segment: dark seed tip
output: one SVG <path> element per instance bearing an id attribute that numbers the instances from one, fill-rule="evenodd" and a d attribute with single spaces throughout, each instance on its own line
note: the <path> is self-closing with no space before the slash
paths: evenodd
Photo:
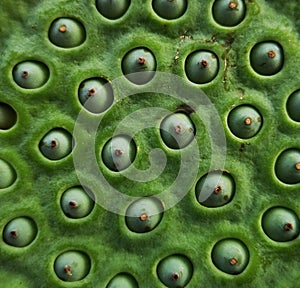
<path id="1" fill-rule="evenodd" d="M 179 280 L 179 274 L 176 272 L 175 271 L 172 275 L 172 280 L 176 280 L 175 281 Z"/>
<path id="2" fill-rule="evenodd" d="M 238 262 L 236 258 L 231 258 L 229 261 L 230 264 L 234 266 L 234 264 L 235 266 Z"/>
<path id="3" fill-rule="evenodd" d="M 146 59 L 142 57 L 139 57 L 138 60 L 138 64 L 143 65 L 146 63 Z"/>
<path id="4" fill-rule="evenodd" d="M 286 223 L 283 228 L 284 228 L 285 231 L 289 231 L 293 230 L 293 226 L 292 223 Z"/>

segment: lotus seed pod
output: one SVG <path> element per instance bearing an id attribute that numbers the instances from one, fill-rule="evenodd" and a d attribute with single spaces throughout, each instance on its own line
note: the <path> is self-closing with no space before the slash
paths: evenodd
<path id="1" fill-rule="evenodd" d="M 287 104 L 287 108 L 286 106 L 287 112 L 288 114 L 291 119 L 297 122 L 300 122 L 300 90 L 298 90 L 293 93 L 292 93 L 288 99 Z"/>
<path id="2" fill-rule="evenodd" d="M 146 197 L 139 199 L 132 203 L 128 208 L 126 212 L 126 223 L 128 228 L 132 231 L 138 233 L 143 233 L 148 232 L 152 230 L 157 227 L 157 225 L 161 222 L 163 215 L 164 208 L 161 202 L 157 198 L 151 197 Z"/>
<path id="3" fill-rule="evenodd" d="M 108 288 L 137 288 L 139 287 L 136 280 L 135 279 L 132 275 L 126 273 L 122 273 L 117 275 L 109 282 L 109 284 L 105 287 Z"/>
<path id="4" fill-rule="evenodd" d="M 122 64 L 122 70 L 127 79 L 133 83 L 138 85 L 142 85 L 147 83 L 154 77 L 156 68 L 156 60 L 154 55 L 149 49 L 141 47 L 142 48 L 136 48 L 130 51 L 123 57 Z"/>
<path id="5" fill-rule="evenodd" d="M 261 130 L 263 120 L 261 115 L 258 110 L 251 106 L 246 105 L 242 105 L 233 109 L 228 116 L 228 125 L 232 133 L 237 137 L 243 139 L 248 139 L 253 137 Z"/>
<path id="6" fill-rule="evenodd" d="M 286 184 L 295 184 L 300 183 L 300 149 L 289 149 L 282 152 L 277 159 L 275 165 L 275 169 L 276 175 L 280 181 L 281 181 Z"/>
<path id="7" fill-rule="evenodd" d="M 243 272 L 247 266 L 249 262 L 249 253 L 248 249 L 244 243 L 236 239 L 224 239 L 215 244 L 212 251 L 212 260 L 215 266 L 222 271 L 228 274 L 234 275 L 239 274 Z"/>
<path id="8" fill-rule="evenodd" d="M 104 80 L 100 78 L 93 78 L 95 79 L 90 79 L 83 81 L 80 85 L 78 93 L 79 95 L 79 99 L 82 105 L 89 111 L 93 113 L 101 113 L 108 109 L 113 103 L 114 99 L 113 91 L 111 85 Z"/>
<path id="9" fill-rule="evenodd" d="M 23 88 L 28 89 L 34 89 L 38 88 L 42 86 L 48 81 L 49 77 L 49 71 L 48 67 L 44 64 L 40 62 L 36 61 L 25 61 L 16 65 L 13 69 L 13 77 L 16 84 Z"/>
<path id="10" fill-rule="evenodd" d="M 246 6 L 245 1 L 241 0 L 216 0 L 213 5 L 212 10 L 213 17 L 215 21 L 219 24 L 223 26 L 231 27 L 235 26 L 239 24 L 244 20 L 246 12 Z"/>
<path id="11" fill-rule="evenodd" d="M 223 172 L 224 173 L 216 172 L 210 172 L 204 176 L 197 182 L 196 187 L 196 197 L 199 203 L 204 206 L 209 207 L 220 207 L 229 203 L 232 199 L 234 195 L 235 191 L 235 184 L 234 180 L 230 174 Z"/>
<path id="12" fill-rule="evenodd" d="M 160 131 L 163 142 L 170 148 L 175 149 L 181 149 L 187 146 L 192 142 L 194 138 L 196 133 L 194 124 L 191 120 L 186 114 L 182 113 L 175 113 L 166 117 L 162 122 L 160 126 Z"/>
<path id="13" fill-rule="evenodd" d="M 63 129 L 57 128 L 55 128 L 47 133 L 40 142 L 39 147 L 42 154 L 47 158 L 51 160 L 59 160 L 65 157 L 71 153 L 72 149 L 72 138 L 71 134 L 67 131 Z"/>
<path id="14" fill-rule="evenodd" d="M 10 186 L 16 181 L 17 177 L 16 171 L 15 170 L 10 163 L 2 159 L 0 159 L 0 189 L 6 188 Z"/>
<path id="15" fill-rule="evenodd" d="M 180 287 L 182 288 L 187 286 L 191 279 L 193 274 L 193 266 L 190 260 L 186 256 L 180 255 L 172 255 L 163 259 L 159 264 L 157 268 L 157 273 L 160 280 L 164 285 L 170 288 L 176 288 Z"/>
<path id="16" fill-rule="evenodd" d="M 192 53 L 187 57 L 185 64 L 185 72 L 189 80 L 194 83 L 199 84 L 205 84 L 210 82 L 217 76 L 219 69 L 219 62 L 218 58 L 216 54 L 210 51 L 199 50 Z"/>
<path id="17" fill-rule="evenodd" d="M 110 139 L 105 145 L 102 151 L 102 158 L 105 165 L 111 170 L 116 172 L 121 171 L 127 168 L 131 165 L 135 158 L 137 149 L 133 139 L 127 135 L 117 135 Z"/>
<path id="18" fill-rule="evenodd" d="M 24 247 L 28 245 L 33 242 L 33 241 L 36 237 L 37 233 L 37 227 L 35 223 L 31 218 L 23 217 L 19 217 L 10 221 L 5 227 L 3 233 L 3 238 L 5 242 L 9 245 L 16 247 Z"/>
<path id="19" fill-rule="evenodd" d="M 54 270 L 57 276 L 62 280 L 67 282 L 71 282 L 78 281 L 86 277 L 90 270 L 91 263 L 90 259 L 88 255 L 80 251 L 68 251 L 59 255 L 56 259 L 54 265 Z"/>
<path id="20" fill-rule="evenodd" d="M 119 18 L 123 16 L 127 11 L 130 5 L 131 1 L 129 0 L 97 0 L 96 2 L 96 6 L 100 14 L 109 19 L 114 20 Z"/>
<path id="21" fill-rule="evenodd" d="M 60 18 L 53 21 L 49 29 L 49 38 L 52 43 L 57 46 L 64 48 L 71 48 L 79 46 L 84 42 L 86 38 L 86 34 L 84 26 L 78 21 L 74 19 L 68 18 Z"/>
<path id="22" fill-rule="evenodd" d="M 290 241 L 296 239 L 299 235 L 300 225 L 299 218 L 295 212 L 287 208 L 281 207 L 273 207 L 265 212 L 262 218 L 262 227 L 266 235 L 271 239 L 278 242 L 285 242 Z"/>
<path id="23" fill-rule="evenodd" d="M 15 124 L 17 120 L 17 114 L 15 110 L 9 105 L 4 103 L 0 103 L 0 129 L 5 130 L 12 128 Z"/>
<path id="24" fill-rule="evenodd" d="M 179 18 L 186 12 L 187 6 L 187 0 L 153 0 L 152 2 L 152 6 L 156 14 L 162 18 L 169 20 L 171 20 Z"/>
<path id="25" fill-rule="evenodd" d="M 86 192 L 83 187 L 72 187 L 64 192 L 61 198 L 61 207 L 64 213 L 67 217 L 74 218 L 76 219 L 85 217 L 90 214 L 94 206 L 94 202 L 92 198 Z"/>
<path id="26" fill-rule="evenodd" d="M 270 76 L 278 73 L 282 69 L 284 62 L 284 53 L 282 48 L 280 44 L 275 42 L 262 42 L 255 45 L 252 49 L 250 53 L 250 59 L 251 65 L 255 72 L 264 76 Z"/>

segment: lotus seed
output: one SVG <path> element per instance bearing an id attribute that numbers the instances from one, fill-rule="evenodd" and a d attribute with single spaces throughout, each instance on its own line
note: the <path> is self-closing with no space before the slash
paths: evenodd
<path id="1" fill-rule="evenodd" d="M 237 137 L 243 139 L 248 139 L 254 137 L 260 130 L 262 126 L 262 117 L 258 111 L 258 110 L 251 106 L 247 105 L 242 105 L 233 109 L 230 113 L 228 117 L 228 125 L 232 133 Z"/>
<path id="2" fill-rule="evenodd" d="M 196 185 L 195 189 L 197 201 L 202 205 L 208 207 L 220 207 L 225 205 L 232 201 L 235 191 L 235 183 L 233 177 L 228 173 L 218 171 L 214 171 L 207 174 L 200 178 Z"/>
<path id="3" fill-rule="evenodd" d="M 130 5 L 131 1 L 129 0 L 97 0 L 96 2 L 96 6 L 100 14 L 109 19 L 114 20 L 119 18 L 123 16 L 127 11 Z"/>
<path id="4" fill-rule="evenodd" d="M 288 115 L 293 121 L 300 122 L 300 90 L 296 90 L 298 91 L 293 92 L 288 99 L 286 107 Z"/>
<path id="5" fill-rule="evenodd" d="M 36 61 L 25 61 L 16 65 L 13 69 L 13 77 L 16 84 L 23 88 L 28 89 L 34 89 L 39 88 L 45 84 L 48 81 L 49 77 L 49 71 L 48 67 L 44 64 L 40 62 Z"/>
<path id="6" fill-rule="evenodd" d="M 81 83 L 78 91 L 79 99 L 84 108 L 93 113 L 101 113 L 105 111 L 113 104 L 114 98 L 113 91 L 111 86 L 108 82 L 103 79 L 99 78 L 93 78 L 84 81 Z"/>
<path id="7" fill-rule="evenodd" d="M 86 34 L 85 29 L 82 24 L 78 21 L 74 19 L 68 18 L 61 18 L 54 20 L 50 27 L 49 32 L 49 38 L 52 43 L 57 46 L 64 48 L 71 48 L 79 46 L 84 42 L 86 38 Z"/>
<path id="8" fill-rule="evenodd" d="M 282 152 L 278 157 L 275 164 L 275 173 L 279 180 L 286 184 L 295 184 L 300 183 L 300 153 L 300 149 L 296 149 L 294 148 L 292 149 L 288 149 Z"/>
<path id="9" fill-rule="evenodd" d="M 262 218 L 262 227 L 266 235 L 271 239 L 278 242 L 284 242 L 291 241 L 295 239 L 299 236 L 300 228 L 300 223 L 299 218 L 294 211 L 287 208 L 281 207 L 273 207 L 265 212 Z"/>
<path id="10" fill-rule="evenodd" d="M 160 280 L 164 285 L 170 288 L 186 287 L 190 281 L 192 277 L 193 273 L 193 266 L 190 260 L 186 256 L 180 255 L 170 255 L 162 260 L 158 265 L 157 269 L 157 273 Z"/>
<path id="11" fill-rule="evenodd" d="M 153 9 L 158 16 L 167 20 L 171 20 L 179 18 L 186 12 L 187 6 L 187 0 L 175 0 L 177 1 L 171 0 L 152 0 L 152 5 Z"/>
<path id="12" fill-rule="evenodd" d="M 126 135 L 117 135 L 110 139 L 105 145 L 102 151 L 102 158 L 105 165 L 111 170 L 116 172 L 121 171 L 127 168 L 131 165 L 135 158 L 137 149 L 134 140 L 130 136 Z"/>
<path id="13" fill-rule="evenodd" d="M 123 57 L 122 64 L 122 70 L 127 79 L 133 83 L 137 85 L 142 85 L 148 82 L 154 77 L 156 68 L 156 60 L 154 55 L 149 49 L 141 47 L 142 48 L 135 48 L 130 51 Z"/>
<path id="14" fill-rule="evenodd" d="M 126 212 L 126 218 L 125 218 L 127 226 L 131 231 L 138 233 L 143 233 L 148 232 L 152 230 L 157 227 L 157 225 L 161 222 L 163 215 L 164 208 L 161 202 L 157 198 L 151 197 L 144 197 L 132 203 L 128 208 Z"/>
<path id="15" fill-rule="evenodd" d="M 2 159 L 0 159 L 0 176 L 1 174 L 0 181 L 0 189 L 2 189 L 6 188 L 10 186 L 16 181 L 17 177 L 16 171 L 15 170 L 10 163 Z"/>
<path id="16" fill-rule="evenodd" d="M 94 202 L 90 195 L 87 194 L 83 187 L 73 187 L 71 188 L 70 188 L 64 192 L 61 198 L 61 207 L 63 211 L 66 216 L 72 218 L 76 218 L 76 219 L 85 217 L 90 214 L 94 206 Z"/>
<path id="17" fill-rule="evenodd" d="M 71 153 L 72 149 L 72 138 L 71 134 L 67 131 L 63 129 L 57 128 L 55 128 L 47 133 L 42 139 L 39 144 L 39 147 L 42 154 L 47 158 L 51 160 L 59 160 L 65 157 Z"/>
<path id="18" fill-rule="evenodd" d="M 194 83 L 199 84 L 205 84 L 210 82 L 217 76 L 219 69 L 219 62 L 218 58 L 216 54 L 210 51 L 199 50 L 192 53 L 186 58 L 185 65 L 185 72 L 189 80 Z"/>
<path id="19" fill-rule="evenodd" d="M 160 133 L 163 141 L 169 148 L 176 149 L 181 149 L 189 145 L 193 140 L 195 136 L 195 127 L 192 121 L 186 114 L 182 113 L 175 113 L 168 116 L 161 122 L 160 129 Z"/>
<path id="20" fill-rule="evenodd" d="M 19 217 L 10 221 L 5 227 L 3 233 L 3 238 L 5 242 L 9 245 L 16 247 L 24 247 L 32 243 L 35 238 L 36 238 L 37 232 L 37 227 L 35 223 L 31 218 L 23 217 Z"/>
<path id="21" fill-rule="evenodd" d="M 247 266 L 249 262 L 249 253 L 248 249 L 244 243 L 237 239 L 223 239 L 215 244 L 212 251 L 211 257 L 214 264 L 217 268 L 226 273 L 234 275 L 239 274 L 243 272 Z"/>
<path id="22" fill-rule="evenodd" d="M 120 273 L 113 278 L 106 287 L 107 288 L 137 288 L 139 287 L 137 282 L 133 276 L 129 274 L 125 273 Z"/>
<path id="23" fill-rule="evenodd" d="M 80 280 L 86 277 L 90 270 L 90 260 L 87 254 L 80 251 L 68 251 L 59 255 L 56 259 L 54 265 L 54 270 L 57 276 L 62 280 L 68 282 L 72 282 Z"/>
<path id="24" fill-rule="evenodd" d="M 244 20 L 246 12 L 246 6 L 245 1 L 241 0 L 229 1 L 231 0 L 216 0 L 213 5 L 212 8 L 212 12 L 214 20 L 220 25 L 228 27 L 232 27 L 236 26 L 242 22 Z"/>
<path id="25" fill-rule="evenodd" d="M 275 42 L 262 42 L 255 45 L 252 49 L 250 53 L 250 61 L 251 65 L 255 72 L 261 75 L 266 76 L 270 76 L 278 73 L 282 69 L 284 61 L 284 55 L 283 50 L 280 44 Z"/>

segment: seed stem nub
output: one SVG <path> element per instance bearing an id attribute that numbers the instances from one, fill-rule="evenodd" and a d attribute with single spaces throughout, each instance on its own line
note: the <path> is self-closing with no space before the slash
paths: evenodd
<path id="1" fill-rule="evenodd" d="M 139 57 L 138 60 L 138 64 L 140 65 L 144 65 L 146 63 L 146 59 L 142 57 Z"/>
<path id="2" fill-rule="evenodd" d="M 268 52 L 268 57 L 271 58 L 275 58 L 276 56 L 276 55 L 275 51 L 271 50 Z"/>
<path id="3" fill-rule="evenodd" d="M 229 3 L 229 8 L 233 10 L 236 9 L 237 9 L 237 3 L 236 3 L 232 1 Z"/>
<path id="4" fill-rule="evenodd" d="M 293 225 L 291 224 L 293 223 L 286 223 L 283 228 L 284 228 L 285 231 L 290 231 L 294 229 Z"/>
<path id="5" fill-rule="evenodd" d="M 179 280 L 180 276 L 179 278 L 179 273 L 175 272 L 172 274 L 172 280 L 176 280 L 175 281 Z"/>
<path id="6" fill-rule="evenodd" d="M 295 164 L 295 166 L 296 170 L 300 170 L 300 162 L 299 162 Z"/>
<path id="7" fill-rule="evenodd" d="M 235 265 L 239 262 L 238 261 L 236 258 L 231 258 L 229 261 L 230 264 L 234 266 Z"/>
<path id="8" fill-rule="evenodd" d="M 222 188 L 219 184 L 216 188 L 215 186 L 214 193 L 214 194 L 218 195 L 222 190 Z"/>
<path id="9" fill-rule="evenodd" d="M 250 126 L 252 122 L 252 118 L 251 117 L 247 117 L 244 121 L 245 125 L 249 126 L 249 124 Z"/>
<path id="10" fill-rule="evenodd" d="M 14 239 L 16 239 L 18 237 L 18 233 L 17 230 L 13 230 L 10 232 L 10 236 Z"/>
<path id="11" fill-rule="evenodd" d="M 72 272 L 71 267 L 70 265 L 65 265 L 64 268 L 65 273 L 69 276 L 72 276 Z"/>
<path id="12" fill-rule="evenodd" d="M 73 209 L 77 208 L 78 207 L 78 203 L 75 201 L 73 200 L 69 202 L 69 206 Z"/>
<path id="13" fill-rule="evenodd" d="M 22 74 L 22 78 L 26 79 L 27 77 L 28 79 L 29 73 L 28 71 L 27 71 L 23 71 Z"/>
<path id="14" fill-rule="evenodd" d="M 199 64 L 204 68 L 207 68 L 209 65 L 208 61 L 207 61 L 203 59 L 204 60 L 201 60 Z"/>
<path id="15" fill-rule="evenodd" d="M 140 217 L 141 222 L 142 221 L 146 221 L 148 219 L 148 215 L 145 213 L 143 213 Z"/>
<path id="16" fill-rule="evenodd" d="M 59 29 L 58 27 L 59 32 L 64 33 L 68 30 L 67 29 L 66 25 L 61 25 L 60 27 L 59 25 Z"/>

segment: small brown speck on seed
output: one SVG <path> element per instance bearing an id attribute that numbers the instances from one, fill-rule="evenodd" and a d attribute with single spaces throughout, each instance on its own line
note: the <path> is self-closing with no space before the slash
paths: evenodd
<path id="1" fill-rule="evenodd" d="M 252 121 L 251 117 L 247 117 L 244 121 L 245 125 L 251 125 Z"/>
<path id="2" fill-rule="evenodd" d="M 293 225 L 291 224 L 293 223 L 286 223 L 283 228 L 284 228 L 285 231 L 290 231 L 294 229 Z"/>
<path id="3" fill-rule="evenodd" d="M 203 60 L 200 61 L 200 63 L 201 67 L 206 68 L 210 65 L 209 64 L 208 61 L 207 61 L 203 59 Z"/>
<path id="4" fill-rule="evenodd" d="M 146 59 L 142 57 L 139 57 L 138 60 L 138 64 L 140 65 L 144 65 L 146 63 Z"/>
<path id="5" fill-rule="evenodd" d="M 272 50 L 268 52 L 268 57 L 271 58 L 275 58 L 276 54 L 275 51 Z"/>
<path id="6" fill-rule="evenodd" d="M 116 157 L 117 156 L 121 156 L 123 153 L 123 151 L 119 149 L 116 149 L 115 152 Z"/>
<path id="7" fill-rule="evenodd" d="M 214 194 L 218 195 L 222 190 L 222 188 L 219 184 L 219 186 L 215 187 L 214 192 Z"/>
<path id="8" fill-rule="evenodd" d="M 72 200 L 72 201 L 69 202 L 69 206 L 73 209 L 77 208 L 78 207 L 78 203 L 77 202 Z"/>
<path id="9" fill-rule="evenodd" d="M 59 32 L 63 33 L 67 31 L 67 29 L 66 25 L 62 25 L 58 28 Z"/>
<path id="10" fill-rule="evenodd" d="M 148 219 L 148 215 L 145 213 L 144 213 L 139 217 L 141 221 L 146 221 Z"/>
<path id="11" fill-rule="evenodd" d="M 56 140 L 52 140 L 50 145 L 52 149 L 53 148 L 56 148 L 57 146 L 57 141 Z"/>
<path id="12" fill-rule="evenodd" d="M 179 125 L 178 124 L 175 128 L 175 132 L 176 134 L 180 134 L 182 130 L 182 127 Z"/>
<path id="13" fill-rule="evenodd" d="M 10 231 L 10 234 L 11 238 L 16 239 L 18 237 L 18 233 L 17 230 L 14 230 Z"/>
<path id="14" fill-rule="evenodd" d="M 27 71 L 23 71 L 21 77 L 25 79 L 28 78 L 29 74 L 29 72 Z"/>
<path id="15" fill-rule="evenodd" d="M 295 164 L 295 166 L 296 170 L 300 170 L 300 162 L 299 162 Z"/>
<path id="16" fill-rule="evenodd" d="M 92 88 L 88 90 L 88 94 L 89 98 L 90 96 L 94 96 L 96 93 L 96 89 L 94 88 Z"/>
<path id="17" fill-rule="evenodd" d="M 237 9 L 237 3 L 231 1 L 229 4 L 229 8 L 233 10 L 233 9 Z"/>
<path id="18" fill-rule="evenodd" d="M 236 258 L 231 258 L 229 261 L 230 264 L 234 266 L 235 265 L 239 262 L 238 261 Z"/>
<path id="19" fill-rule="evenodd" d="M 72 276 L 72 272 L 71 267 L 70 265 L 65 265 L 64 268 L 65 273 L 69 276 Z"/>
<path id="20" fill-rule="evenodd" d="M 171 277 L 173 281 L 174 280 L 176 281 L 179 280 L 180 276 L 179 278 L 179 273 L 175 272 L 174 272 Z"/>

